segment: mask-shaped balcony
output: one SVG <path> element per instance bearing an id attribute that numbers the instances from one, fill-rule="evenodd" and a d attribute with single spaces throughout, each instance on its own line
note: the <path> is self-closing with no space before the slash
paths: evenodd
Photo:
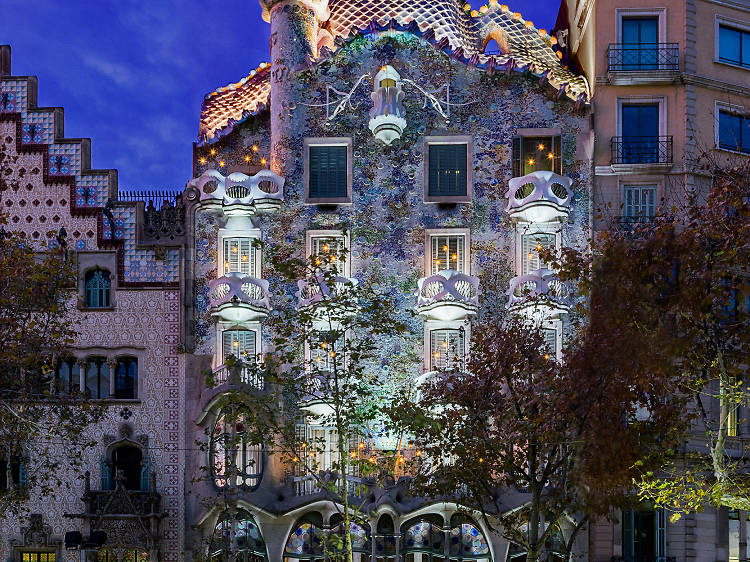
<path id="1" fill-rule="evenodd" d="M 188 186 L 198 189 L 201 201 L 213 200 L 222 204 L 226 215 L 243 215 L 276 211 L 283 203 L 283 188 L 286 180 L 272 171 L 264 169 L 251 176 L 241 172 L 233 172 L 225 176 L 219 170 L 207 170 L 199 177 L 192 180 Z M 217 185 L 211 192 L 205 188 L 213 182 Z"/>
<path id="2" fill-rule="evenodd" d="M 299 407 L 314 418 L 321 418 L 332 415 L 334 412 L 332 405 L 331 390 L 326 386 L 330 386 L 332 382 L 330 375 L 319 372 L 315 374 L 311 373 L 306 374 L 301 382 L 303 386 L 303 391 L 300 402 Z"/>
<path id="3" fill-rule="evenodd" d="M 521 177 L 512 178 L 509 182 L 509 186 L 506 196 L 508 200 L 506 211 L 513 219 L 533 223 L 544 223 L 562 220 L 568 216 L 570 204 L 572 199 L 571 179 L 549 171 L 537 171 Z"/>
<path id="4" fill-rule="evenodd" d="M 476 313 L 478 307 L 479 279 L 454 270 L 444 270 L 432 275 L 418 280 L 418 285 L 416 309 L 419 315 L 427 320 L 450 321 L 464 319 Z"/>
<path id="5" fill-rule="evenodd" d="M 559 316 L 568 312 L 570 308 L 564 303 L 563 287 L 556 274 L 551 269 L 543 268 L 521 276 L 513 277 L 510 282 L 508 309 L 519 313 L 536 322 Z"/>
<path id="6" fill-rule="evenodd" d="M 301 308 L 319 305 L 322 313 L 325 308 L 325 301 L 329 300 L 336 304 L 336 309 L 333 314 L 339 314 L 339 308 L 351 304 L 345 299 L 336 302 L 337 297 L 342 295 L 349 289 L 356 287 L 359 284 L 357 279 L 336 275 L 331 277 L 322 273 L 317 275 L 312 279 L 297 280 L 298 289 L 295 295 L 298 300 L 298 307 Z"/>
<path id="7" fill-rule="evenodd" d="M 209 282 L 209 290 L 210 310 L 212 315 L 227 321 L 237 323 L 260 320 L 268 316 L 270 309 L 269 286 L 268 281 L 245 275 L 239 272 L 232 272 Z"/>

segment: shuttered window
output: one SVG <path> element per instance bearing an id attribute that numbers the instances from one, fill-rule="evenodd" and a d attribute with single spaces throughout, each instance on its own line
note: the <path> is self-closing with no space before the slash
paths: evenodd
<path id="1" fill-rule="evenodd" d="M 431 237 L 431 274 L 434 275 L 440 271 L 449 270 L 455 270 L 465 274 L 465 237 L 462 235 L 437 235 Z"/>
<path id="2" fill-rule="evenodd" d="M 329 271 L 334 271 L 339 275 L 346 276 L 346 260 L 343 254 L 346 250 L 345 239 L 343 236 L 329 235 L 322 235 L 320 236 L 312 236 L 310 240 L 311 248 L 311 254 L 316 260 L 316 265 Z M 318 264 L 317 260 L 321 261 Z"/>
<path id="3" fill-rule="evenodd" d="M 348 197 L 348 187 L 347 174 L 348 170 L 347 155 L 348 150 L 347 146 L 313 145 L 309 147 L 309 175 L 308 198 L 313 199 L 339 199 Z"/>
<path id="4" fill-rule="evenodd" d="M 321 332 L 309 341 L 310 353 L 310 359 L 313 368 L 321 372 L 332 371 L 335 367 L 339 370 L 344 369 L 344 363 L 345 341 L 341 335 L 335 342 L 331 339 L 336 336 L 330 332 Z"/>
<path id="5" fill-rule="evenodd" d="M 227 330 L 222 333 L 222 346 L 224 361 L 229 355 L 233 355 L 237 358 L 243 361 L 254 361 L 256 356 L 256 332 L 252 330 Z"/>
<path id="6" fill-rule="evenodd" d="M 625 186 L 624 191 L 624 196 L 625 200 L 624 211 L 626 217 L 654 217 L 656 209 L 656 186 Z"/>
<path id="7" fill-rule="evenodd" d="M 561 136 L 556 136 L 532 137 L 515 137 L 513 141 L 512 160 L 514 177 L 520 177 L 536 171 L 551 171 L 562 174 L 562 163 Z"/>
<path id="8" fill-rule="evenodd" d="M 430 331 L 430 357 L 431 371 L 464 370 L 465 345 L 465 338 L 463 330 L 449 329 L 442 329 Z"/>
<path id="9" fill-rule="evenodd" d="M 256 251 L 253 247 L 253 238 L 224 238 L 223 251 L 224 249 L 224 273 L 239 272 L 249 276 L 258 277 L 256 267 Z"/>
<path id="10" fill-rule="evenodd" d="M 536 233 L 534 234 L 524 234 L 522 237 L 522 261 L 523 265 L 522 270 L 523 275 L 530 273 L 541 268 L 546 267 L 547 264 L 542 261 L 539 256 L 540 250 L 556 246 L 555 234 L 549 233 Z"/>
<path id="11" fill-rule="evenodd" d="M 551 357 L 555 358 L 557 354 L 557 331 L 553 328 L 544 328 L 543 331 L 544 344 L 546 349 L 546 352 L 550 354 Z"/>
<path id="12" fill-rule="evenodd" d="M 428 195 L 432 197 L 467 197 L 467 175 L 468 145 L 463 144 L 429 144 L 429 166 Z"/>

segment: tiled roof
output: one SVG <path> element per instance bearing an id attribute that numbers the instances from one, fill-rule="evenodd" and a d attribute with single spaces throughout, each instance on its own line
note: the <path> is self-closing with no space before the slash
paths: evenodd
<path id="1" fill-rule="evenodd" d="M 493 0 L 477 9 L 459 0 L 329 0 L 330 18 L 323 25 L 324 30 L 335 38 L 346 39 L 356 34 L 392 30 L 406 31 L 421 37 L 455 58 L 490 73 L 497 71 L 512 72 L 530 72 L 557 89 L 561 95 L 565 95 L 579 103 L 589 101 L 590 93 L 586 79 L 563 67 L 554 48 L 557 42 L 544 30 L 538 30 L 517 13 Z M 263 64 L 247 78 L 207 95 L 201 113 L 199 144 L 212 143 L 229 133 L 235 124 L 262 109 L 268 101 L 270 86 L 269 76 L 270 66 Z M 496 40 L 502 52 L 498 54 L 484 54 L 484 47 L 491 38 Z"/>

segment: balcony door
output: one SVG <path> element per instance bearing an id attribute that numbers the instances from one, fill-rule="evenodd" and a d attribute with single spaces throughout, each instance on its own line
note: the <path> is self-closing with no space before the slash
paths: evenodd
<path id="1" fill-rule="evenodd" d="M 639 17 L 622 17 L 623 70 L 651 70 L 658 69 L 658 33 L 659 21 L 658 16 L 643 16 Z"/>
<path id="2" fill-rule="evenodd" d="M 659 106 L 656 102 L 652 104 L 631 104 L 623 105 L 621 118 L 622 128 L 622 162 L 628 164 L 655 163 L 659 162 Z"/>

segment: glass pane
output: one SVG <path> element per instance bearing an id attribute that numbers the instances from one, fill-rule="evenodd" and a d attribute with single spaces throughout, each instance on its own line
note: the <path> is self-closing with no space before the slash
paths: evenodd
<path id="1" fill-rule="evenodd" d="M 310 158 L 309 167 L 309 197 L 314 198 L 343 198 L 347 196 L 347 146 L 309 146 L 309 153 Z"/>
<path id="2" fill-rule="evenodd" d="M 624 190 L 625 203 L 624 212 L 626 217 L 653 217 L 655 213 L 656 186 L 625 186 Z"/>
<path id="3" fill-rule="evenodd" d="M 560 156 L 555 146 L 553 137 L 524 137 L 523 140 L 522 156 L 523 160 L 522 165 L 524 175 L 537 171 L 554 171 L 555 160 Z"/>
<path id="4" fill-rule="evenodd" d="M 719 112 L 719 147 L 737 151 L 741 145 L 741 120 L 739 116 L 730 114 L 725 112 Z"/>
<path id="5" fill-rule="evenodd" d="M 439 272 L 439 271 L 454 270 L 465 274 L 464 235 L 446 235 L 444 236 L 435 236 L 431 237 L 431 276 Z"/>
<path id="6" fill-rule="evenodd" d="M 741 35 L 739 31 L 723 26 L 719 26 L 719 56 L 720 60 L 736 64 L 740 64 L 741 60 Z"/>
<path id="7" fill-rule="evenodd" d="M 430 332 L 431 371 L 463 370 L 465 350 L 464 334 L 463 330 L 444 329 L 440 330 L 434 330 Z"/>
<path id="8" fill-rule="evenodd" d="M 103 359 L 90 361 L 87 366 L 86 377 L 85 382 L 87 395 L 92 398 L 97 399 L 104 399 L 109 397 L 109 366 Z"/>
<path id="9" fill-rule="evenodd" d="M 222 335 L 223 340 L 222 343 L 225 361 L 229 355 L 233 355 L 237 358 L 243 361 L 251 361 L 255 359 L 256 353 L 255 342 L 256 344 L 256 335 L 255 331 L 249 330 L 232 330 L 228 331 L 224 331 Z"/>
<path id="10" fill-rule="evenodd" d="M 746 32 L 742 33 L 741 58 L 741 64 L 746 67 L 750 67 L 750 33 Z"/>
<path id="11" fill-rule="evenodd" d="M 256 252 L 252 245 L 253 238 L 224 238 L 224 273 L 239 272 L 249 276 L 258 277 L 256 270 L 256 261 L 255 256 Z"/>
<path id="12" fill-rule="evenodd" d="M 436 196 L 466 196 L 467 192 L 467 144 L 430 144 L 429 149 L 429 170 L 428 187 L 429 195 Z"/>
<path id="13" fill-rule="evenodd" d="M 741 149 L 743 152 L 750 153 L 750 117 L 745 117 L 742 119 L 741 130 Z M 750 61 L 750 58 L 747 59 Z"/>
<path id="14" fill-rule="evenodd" d="M 524 275 L 545 267 L 547 264 L 541 260 L 539 255 L 540 251 L 550 248 L 556 248 L 556 234 L 546 233 L 523 234 L 522 241 L 522 263 L 523 261 L 522 274 Z"/>
<path id="15" fill-rule="evenodd" d="M 329 235 L 327 236 L 316 236 L 311 238 L 311 254 L 315 259 L 315 264 L 320 267 L 329 271 L 335 271 L 338 275 L 345 276 L 346 266 L 346 261 L 342 254 L 345 250 L 345 238 L 342 236 Z"/>

